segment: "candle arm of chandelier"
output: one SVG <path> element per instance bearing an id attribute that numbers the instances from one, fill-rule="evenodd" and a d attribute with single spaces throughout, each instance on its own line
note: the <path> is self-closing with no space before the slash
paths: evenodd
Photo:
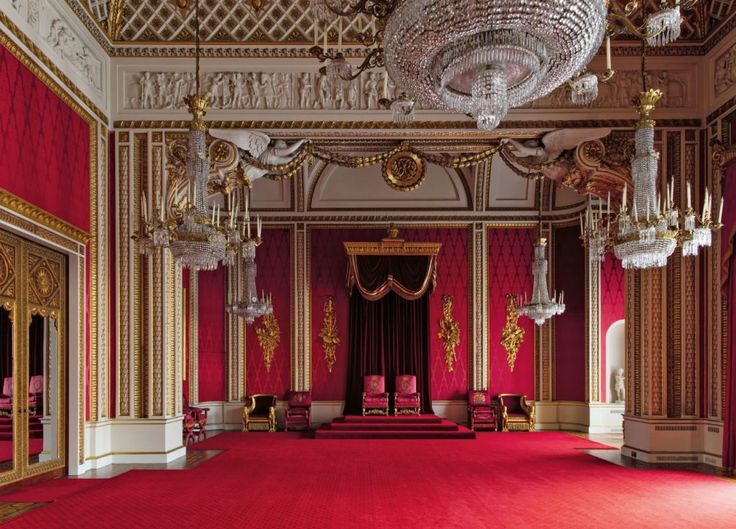
<path id="1" fill-rule="evenodd" d="M 385 66 L 384 51 L 382 47 L 376 47 L 365 57 L 361 64 L 354 68 L 355 73 L 348 77 L 343 78 L 344 81 L 351 81 L 359 77 L 365 71 L 378 68 L 382 68 Z M 312 46 L 309 51 L 311 55 L 318 59 L 320 63 L 330 60 L 341 60 L 345 58 L 342 52 L 326 49 L 320 46 Z M 318 70 L 321 75 L 327 75 L 327 70 L 325 65 Z"/>
<path id="2" fill-rule="evenodd" d="M 667 31 L 667 28 L 662 28 L 655 32 L 647 32 L 646 28 L 650 17 L 644 17 L 642 25 L 637 26 L 630 18 L 645 7 L 636 0 L 631 1 L 626 4 L 623 9 L 612 0 L 609 3 L 608 23 L 606 33 L 608 37 L 613 37 L 627 34 L 635 37 L 641 40 L 647 40 L 652 39 Z M 674 4 L 679 5 L 681 10 L 691 10 L 699 0 L 675 0 Z M 669 6 L 669 2 L 663 0 L 661 8 L 666 10 Z"/>

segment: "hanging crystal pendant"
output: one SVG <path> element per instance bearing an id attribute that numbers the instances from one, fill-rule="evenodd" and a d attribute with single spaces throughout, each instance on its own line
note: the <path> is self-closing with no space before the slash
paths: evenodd
<path id="1" fill-rule="evenodd" d="M 556 297 L 550 298 L 547 283 L 547 279 L 548 263 L 546 257 L 546 239 L 540 237 L 534 247 L 534 259 L 532 267 L 533 275 L 533 289 L 532 298 L 517 309 L 518 314 L 529 317 L 540 327 L 548 319 L 554 316 L 562 314 L 565 310 L 564 299 L 564 293 L 561 293 L 559 298 Z"/>
<path id="2" fill-rule="evenodd" d="M 681 19 L 680 6 L 677 5 L 671 8 L 665 8 L 649 16 L 646 23 L 646 40 L 648 45 L 654 47 L 663 47 L 673 42 L 679 38 L 681 33 Z"/>
<path id="3" fill-rule="evenodd" d="M 402 92 L 399 97 L 390 103 L 390 108 L 392 112 L 392 118 L 394 123 L 399 124 L 405 124 L 413 122 L 415 117 L 414 110 L 414 103 L 406 94 Z"/>
<path id="4" fill-rule="evenodd" d="M 574 105 L 581 106 L 590 105 L 598 96 L 598 77 L 594 74 L 590 73 L 586 73 L 572 80 L 570 84 L 571 88 L 571 100 Z"/>

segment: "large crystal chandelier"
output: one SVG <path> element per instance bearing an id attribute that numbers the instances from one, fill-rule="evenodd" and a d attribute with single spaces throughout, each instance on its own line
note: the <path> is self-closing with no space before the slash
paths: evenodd
<path id="1" fill-rule="evenodd" d="M 682 213 L 674 203 L 675 180 L 669 181 L 664 198 L 658 193 L 657 186 L 659 155 L 654 146 L 654 127 L 656 122 L 649 117 L 663 93 L 659 90 L 647 88 L 646 55 L 642 53 L 642 68 L 643 90 L 633 101 L 639 115 L 635 133 L 635 153 L 631 163 L 633 194 L 631 210 L 628 203 L 628 186 L 624 186 L 621 207 L 614 219 L 615 234 L 611 234 L 610 195 L 605 213 L 600 203 L 597 213 L 589 204 L 584 220 L 581 215 L 582 238 L 593 261 L 603 261 L 606 248 L 612 248 L 624 269 L 645 269 L 663 267 L 678 245 L 682 246 L 683 256 L 696 256 L 700 248 L 711 246 L 712 231 L 720 229 L 723 209 L 723 199 L 719 207 L 718 220 L 714 222 L 712 198 L 706 187 L 702 213 L 698 214 L 693 210 L 690 182 L 686 183 L 687 207 Z"/>
<path id="2" fill-rule="evenodd" d="M 517 310 L 518 314 L 530 318 L 539 326 L 543 325 L 546 320 L 554 316 L 562 314 L 565 310 L 564 299 L 564 292 L 560 293 L 559 297 L 555 294 L 550 298 L 547 281 L 548 263 L 546 256 L 547 239 L 542 236 L 542 198 L 543 180 L 539 176 L 538 185 L 540 190 L 539 207 L 539 236 L 534 246 L 534 257 L 532 266 L 533 280 L 533 290 L 531 299 L 527 300 L 524 294 L 524 303 Z"/>
<path id="3" fill-rule="evenodd" d="M 250 221 L 246 201 L 245 218 L 247 230 L 243 235 L 240 246 L 244 269 L 244 277 L 242 297 L 226 309 L 231 313 L 240 317 L 248 324 L 252 324 L 257 318 L 273 312 L 271 295 L 264 294 L 259 298 L 257 293 L 256 282 L 257 267 L 255 262 L 256 254 L 256 248 L 262 244 L 262 225 L 260 219 L 256 219 L 256 236 L 251 235 Z"/>
<path id="4" fill-rule="evenodd" d="M 192 117 L 188 134 L 188 145 L 186 199 L 181 203 L 175 203 L 167 208 L 169 194 L 165 180 L 160 201 L 161 209 L 149 221 L 145 193 L 142 198 L 142 209 L 144 224 L 140 233 L 135 236 L 141 252 L 147 253 L 156 248 L 168 247 L 177 263 L 183 267 L 195 270 L 213 270 L 227 259 L 228 245 L 237 239 L 238 232 L 235 220 L 238 211 L 231 211 L 229 221 L 220 218 L 221 212 L 217 206 L 210 211 L 207 205 L 209 172 L 210 168 L 206 138 L 208 125 L 203 121 L 209 105 L 209 99 L 200 93 L 199 65 L 200 61 L 199 17 L 199 0 L 196 0 L 195 8 L 195 93 L 184 98 Z"/>
<path id="5" fill-rule="evenodd" d="M 414 0 L 311 0 L 310 4 L 315 17 L 324 23 L 324 46 L 318 46 L 317 29 L 311 53 L 326 65 L 322 70 L 332 80 L 340 83 L 354 79 L 365 70 L 384 67 L 394 84 L 405 97 L 423 107 L 459 112 L 473 117 L 481 130 L 491 130 L 497 127 L 509 110 L 545 96 L 564 83 L 568 82 L 574 104 L 589 104 L 597 97 L 599 76 L 585 70 L 606 36 L 607 69 L 600 79 L 607 82 L 615 73 L 611 67 L 610 37 L 626 33 L 645 39 L 653 46 L 666 45 L 678 37 L 680 30 L 680 0 L 662 0 L 660 9 L 638 26 L 632 22 L 645 8 L 636 0 L 627 2 L 623 8 L 613 1 L 599 0 Z M 374 17 L 368 29 L 355 35 L 358 41 L 371 49 L 361 64 L 353 65 L 346 58 L 342 48 L 342 22 L 338 29 L 338 50 L 328 49 L 326 36 L 329 29 L 335 29 L 335 19 L 358 15 Z M 384 105 L 391 108 L 399 123 L 403 122 L 401 108 Z M 692 7 L 696 0 L 686 0 L 685 7 Z"/>

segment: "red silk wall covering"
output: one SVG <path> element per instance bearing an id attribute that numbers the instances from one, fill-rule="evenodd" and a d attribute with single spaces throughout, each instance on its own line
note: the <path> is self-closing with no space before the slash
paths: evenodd
<path id="1" fill-rule="evenodd" d="M 554 236 L 554 288 L 559 292 L 564 291 L 566 308 L 565 313 L 554 318 L 555 366 L 555 400 L 585 401 L 585 356 L 586 352 L 585 341 L 586 326 L 585 303 L 585 251 L 579 239 L 579 228 L 575 226 L 555 229 Z"/>
<path id="2" fill-rule="evenodd" d="M 519 326 L 525 330 L 525 337 L 518 352 L 513 373 L 509 369 L 506 350 L 500 344 L 503 328 L 506 322 L 506 294 L 524 294 L 531 296 L 533 283 L 531 270 L 533 255 L 533 245 L 536 238 L 536 228 L 489 228 L 488 233 L 489 264 L 488 277 L 489 343 L 489 389 L 492 396 L 502 393 L 525 393 L 530 399 L 534 399 L 534 344 L 535 336 L 534 323 L 526 317 L 519 317 Z"/>
<path id="3" fill-rule="evenodd" d="M 625 318 L 625 274 L 620 262 L 613 255 L 609 254 L 601 265 L 600 274 L 600 341 L 602 382 L 600 400 L 607 403 L 607 387 L 610 381 L 606 379 L 606 335 L 611 325 L 617 321 Z"/>
<path id="4" fill-rule="evenodd" d="M 222 401 L 227 399 L 226 382 L 226 372 L 227 358 L 225 340 L 225 288 L 226 270 L 221 265 L 217 270 L 198 273 L 199 304 L 198 309 L 198 377 L 199 402 Z"/>
<path id="5" fill-rule="evenodd" d="M 38 79 L 7 50 L 0 46 L 0 152 L 3 158 L 0 167 L 0 187 L 71 224 L 85 231 L 90 231 L 89 149 L 90 135 L 90 126 Z"/>
<path id="6" fill-rule="evenodd" d="M 260 319 L 246 329 L 246 391 L 248 395 L 259 393 L 276 394 L 279 399 L 284 399 L 290 387 L 291 351 L 291 304 L 292 266 L 291 245 L 292 231 L 287 228 L 264 228 L 263 243 L 257 250 L 256 258 L 257 272 L 257 289 L 273 295 L 274 312 L 280 328 L 280 343 L 274 353 L 270 373 L 265 367 L 261 348 L 258 342 L 255 329 L 261 326 Z"/>
<path id="7" fill-rule="evenodd" d="M 376 241 L 385 236 L 385 229 L 310 229 L 310 253 L 312 364 L 312 390 L 314 400 L 343 400 L 346 382 L 348 331 L 348 305 L 349 295 L 345 286 L 347 261 L 342 243 L 346 241 Z M 408 241 L 425 242 L 441 242 L 443 246 L 438 257 L 438 270 L 437 285 L 430 299 L 431 386 L 433 400 L 457 400 L 466 398 L 468 373 L 468 252 L 469 230 L 464 228 L 402 228 L 399 235 Z M 442 343 L 437 335 L 442 314 L 442 297 L 447 294 L 454 296 L 453 313 L 461 332 L 460 343 L 456 350 L 457 358 L 452 372 L 447 371 Z M 333 296 L 335 305 L 338 331 L 341 342 L 337 349 L 337 360 L 331 373 L 327 370 L 319 333 L 322 327 L 324 301 L 327 296 Z"/>
<path id="8" fill-rule="evenodd" d="M 190 338 L 189 335 L 191 311 L 190 302 L 190 290 L 191 286 L 190 277 L 190 270 L 186 268 L 182 270 L 182 288 L 185 289 L 185 301 L 183 305 L 184 315 L 184 326 L 183 330 L 184 336 L 183 371 L 184 375 L 182 382 L 182 388 L 183 402 L 186 404 L 190 402 L 189 383 L 189 361 L 190 347 L 189 342 Z M 223 336 L 223 351 L 224 349 L 224 334 Z"/>

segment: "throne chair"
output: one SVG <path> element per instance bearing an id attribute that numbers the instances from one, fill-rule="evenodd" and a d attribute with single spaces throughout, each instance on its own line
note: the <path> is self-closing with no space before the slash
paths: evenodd
<path id="1" fill-rule="evenodd" d="M 0 415 L 10 415 L 12 411 L 13 377 L 5 377 L 3 381 L 2 394 L 0 397 Z"/>
<path id="2" fill-rule="evenodd" d="M 416 376 L 412 375 L 398 375 L 395 380 L 395 385 L 396 391 L 394 394 L 394 415 L 405 414 L 414 414 L 419 415 L 421 410 L 420 395 L 417 391 Z"/>
<path id="3" fill-rule="evenodd" d="M 389 409 L 389 398 L 388 394 L 385 390 L 385 378 L 381 375 L 369 375 L 364 377 L 364 390 L 362 394 L 362 413 L 364 416 L 369 414 L 388 415 Z"/>
<path id="4" fill-rule="evenodd" d="M 32 414 L 37 414 L 43 409 L 43 375 L 35 375 L 30 377 L 29 386 L 29 393 L 28 406 L 30 409 Z"/>

